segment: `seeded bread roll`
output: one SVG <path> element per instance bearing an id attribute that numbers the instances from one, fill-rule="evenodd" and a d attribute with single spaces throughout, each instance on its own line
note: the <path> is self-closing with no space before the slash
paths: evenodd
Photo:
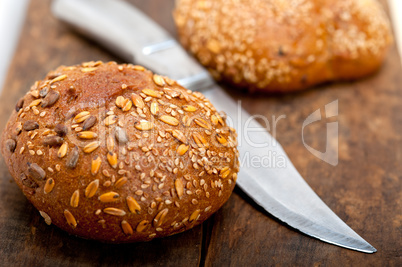
<path id="1" fill-rule="evenodd" d="M 47 224 L 54 224 L 71 234 L 86 238 L 115 243 L 145 241 L 181 232 L 201 223 L 222 206 L 228 199 L 234 187 L 239 167 L 236 134 L 234 130 L 226 125 L 224 114 L 219 113 L 201 93 L 186 90 L 171 79 L 154 74 L 140 66 L 128 65 L 119 65 L 115 63 L 90 62 L 77 66 L 68 67 L 62 66 L 49 73 L 44 80 L 36 82 L 29 91 L 17 104 L 1 137 L 1 151 L 11 174 L 25 195 L 39 211 Z"/>
<path id="2" fill-rule="evenodd" d="M 304 89 L 320 83 L 336 80 L 352 80 L 371 74 L 379 68 L 392 41 L 390 24 L 381 5 L 375 0 L 307 0 L 301 1 L 269 0 L 177 0 L 174 16 L 182 45 L 194 54 L 199 61 L 208 68 L 215 78 L 239 87 L 245 87 L 252 91 L 277 92 L 286 92 Z"/>

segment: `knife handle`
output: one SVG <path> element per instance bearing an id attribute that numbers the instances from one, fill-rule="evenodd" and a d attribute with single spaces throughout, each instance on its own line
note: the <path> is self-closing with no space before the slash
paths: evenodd
<path id="1" fill-rule="evenodd" d="M 135 61 L 137 63 L 151 69 L 156 73 L 168 76 L 173 79 L 177 80 L 180 84 L 192 90 L 200 89 L 208 87 L 214 83 L 208 72 L 178 44 L 178 42 L 161 27 L 133 6 L 125 2 L 118 0 L 54 0 L 52 4 L 52 12 L 56 17 L 69 24 L 85 35 L 91 37 L 113 52 L 129 62 Z"/>

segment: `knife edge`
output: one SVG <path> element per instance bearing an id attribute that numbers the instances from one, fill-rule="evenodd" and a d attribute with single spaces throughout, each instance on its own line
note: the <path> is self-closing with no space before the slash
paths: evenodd
<path id="1" fill-rule="evenodd" d="M 153 44 L 172 39 L 165 35 L 165 31 L 159 27 L 143 14 L 136 16 L 140 12 L 134 8 L 117 0 L 54 0 L 52 9 L 56 16 L 76 27 L 85 29 L 93 34 L 90 35 L 117 53 L 125 52 L 126 59 L 144 65 L 156 72 L 168 76 L 179 81 L 206 71 L 179 46 L 172 46 L 147 55 L 143 49 Z M 346 234 L 337 236 L 336 232 L 326 236 L 318 233 L 322 231 L 329 233 L 334 232 L 321 224 L 320 229 L 309 228 L 304 230 L 298 229 L 304 226 L 318 224 L 306 216 L 302 216 L 283 205 L 284 202 L 270 197 L 264 202 L 268 202 L 269 198 L 274 199 L 269 206 L 263 206 L 264 200 L 256 197 L 255 201 L 280 220 L 306 234 L 317 238 L 323 241 L 347 248 L 369 253 L 374 253 L 375 249 L 346 225 L 324 204 L 295 170 L 297 175 L 294 175 L 292 168 L 290 174 L 294 179 L 286 183 L 296 182 L 310 189 L 305 192 L 309 194 L 315 205 L 319 205 L 326 212 L 322 215 L 334 216 L 344 224 L 338 225 Z M 226 103 L 233 109 L 228 114 L 235 114 L 233 107 L 234 101 L 222 91 L 223 89 L 209 90 L 204 93 L 219 110 L 229 110 L 228 106 L 220 105 Z M 255 174 L 255 170 L 248 170 L 249 174 L 239 178 L 238 183 L 240 187 L 250 195 L 270 187 L 268 185 L 261 186 L 261 179 L 256 183 L 254 178 L 247 180 L 250 174 Z M 129 37 L 135 33 L 147 36 L 147 41 L 143 42 Z M 105 25 L 104 19 L 106 19 L 108 29 L 119 28 L 117 32 L 109 31 L 107 35 L 100 25 Z M 276 178 L 280 182 L 286 181 L 274 176 L 281 170 L 270 170 L 272 179 Z M 294 224 L 291 220 L 301 220 L 305 223 Z M 263 137 L 273 141 L 271 136 L 267 133 Z M 281 146 L 275 147 L 286 155 Z M 356 244 L 355 240 L 362 241 L 363 245 Z M 158 30 L 153 31 L 148 30 L 157 26 Z M 83 15 L 82 11 L 89 12 L 88 16 Z M 347 234 L 353 236 L 358 238 L 348 238 Z M 139 24 L 145 29 L 137 29 Z M 251 147 L 243 147 L 243 152 Z M 287 156 L 289 166 L 293 166 Z M 125 9 L 120 12 L 116 12 L 117 9 Z M 215 87 L 212 81 L 209 86 Z M 255 120 L 255 125 L 260 126 Z M 66 13 L 64 6 L 68 9 Z M 250 116 L 245 112 L 245 116 Z M 283 173 L 285 177 L 288 173 Z M 272 207 L 276 205 L 276 210 Z M 260 148 L 259 153 L 263 152 Z M 341 238 L 339 236 L 347 236 Z"/>

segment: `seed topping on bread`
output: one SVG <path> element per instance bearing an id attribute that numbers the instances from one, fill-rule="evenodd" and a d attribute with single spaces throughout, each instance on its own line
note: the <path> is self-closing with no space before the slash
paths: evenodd
<path id="1" fill-rule="evenodd" d="M 39 210 L 47 223 L 53 223 L 76 235 L 112 242 L 142 241 L 183 231 L 190 228 L 204 220 L 219 208 L 227 199 L 233 189 L 239 167 L 236 135 L 234 130 L 226 125 L 223 113 L 219 113 L 202 94 L 185 89 L 169 78 L 154 74 L 142 67 L 129 64 L 119 65 L 115 63 L 88 62 L 78 66 L 67 67 L 63 66 L 48 74 L 45 80 L 36 82 L 26 96 L 19 100 L 2 139 L 3 152 L 20 166 L 11 168 L 12 174 L 31 201 Z M 101 237 L 86 228 L 89 224 L 96 229 L 109 229 L 114 234 L 103 233 Z M 98 88 L 97 84 L 110 87 Z M 18 162 L 26 162 L 24 166 Z"/>

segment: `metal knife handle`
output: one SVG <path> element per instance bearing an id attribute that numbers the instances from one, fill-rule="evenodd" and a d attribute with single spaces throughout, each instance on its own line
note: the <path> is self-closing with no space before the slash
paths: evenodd
<path id="1" fill-rule="evenodd" d="M 178 42 L 163 29 L 140 11 L 133 6 L 125 2 L 118 0 L 54 0 L 52 4 L 52 11 L 55 16 L 76 28 L 81 32 L 92 37 L 109 49 L 124 59 L 130 62 L 134 61 L 139 64 L 151 69 L 156 73 L 168 76 L 173 79 L 177 80 L 180 84 L 191 90 L 198 90 L 208 87 L 214 83 L 208 72 L 178 44 Z"/>

